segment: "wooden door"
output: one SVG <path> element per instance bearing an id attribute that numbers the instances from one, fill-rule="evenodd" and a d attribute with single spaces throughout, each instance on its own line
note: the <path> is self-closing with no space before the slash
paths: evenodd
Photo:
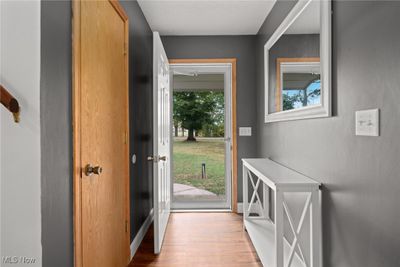
<path id="1" fill-rule="evenodd" d="M 154 200 L 154 251 L 156 254 L 160 253 L 170 214 L 171 198 L 171 164 L 170 139 L 171 131 L 170 88 L 170 80 L 169 63 L 158 32 L 153 33 L 153 86 L 154 108 L 153 113 L 154 127 L 154 154 L 153 158 L 154 164 L 154 190 L 153 194 Z"/>
<path id="2" fill-rule="evenodd" d="M 74 20 L 74 125 L 75 203 L 74 207 L 75 223 L 75 265 L 86 267 L 125 267 L 129 262 L 129 177 L 128 88 L 128 18 L 117 1 L 75 1 L 73 10 Z"/>

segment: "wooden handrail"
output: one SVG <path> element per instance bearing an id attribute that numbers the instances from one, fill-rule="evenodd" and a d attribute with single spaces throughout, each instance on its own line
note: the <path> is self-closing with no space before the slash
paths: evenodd
<path id="1" fill-rule="evenodd" d="M 0 86 L 0 102 L 13 114 L 14 120 L 17 124 L 19 122 L 20 108 L 18 101 L 1 85 Z"/>

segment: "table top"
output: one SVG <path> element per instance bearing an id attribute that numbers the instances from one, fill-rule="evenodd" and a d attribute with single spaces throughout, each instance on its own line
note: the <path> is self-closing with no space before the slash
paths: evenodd
<path id="1" fill-rule="evenodd" d="M 242 159 L 244 166 L 266 183 L 266 184 L 274 189 L 281 187 L 304 187 L 317 188 L 322 184 L 302 174 L 282 165 L 267 158 L 252 158 L 250 159 Z"/>

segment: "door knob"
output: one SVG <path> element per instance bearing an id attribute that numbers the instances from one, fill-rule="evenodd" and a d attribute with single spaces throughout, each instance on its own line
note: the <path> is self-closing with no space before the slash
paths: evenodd
<path id="1" fill-rule="evenodd" d="M 166 156 L 153 156 L 155 157 L 151 156 L 148 156 L 147 159 L 148 161 L 152 161 L 158 163 L 156 162 L 162 161 L 166 161 L 167 157 L 166 159 Z"/>
<path id="2" fill-rule="evenodd" d="M 84 172 L 86 176 L 92 176 L 90 175 L 95 174 L 100 175 L 102 172 L 102 167 L 98 166 L 92 166 L 89 164 L 87 164 L 84 169 Z"/>

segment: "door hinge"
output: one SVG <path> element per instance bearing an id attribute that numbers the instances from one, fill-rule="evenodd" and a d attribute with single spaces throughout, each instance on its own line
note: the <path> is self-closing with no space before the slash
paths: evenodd
<path id="1" fill-rule="evenodd" d="M 126 131 L 125 131 L 123 135 L 123 140 L 124 144 L 127 144 L 128 142 L 128 135 Z"/>

